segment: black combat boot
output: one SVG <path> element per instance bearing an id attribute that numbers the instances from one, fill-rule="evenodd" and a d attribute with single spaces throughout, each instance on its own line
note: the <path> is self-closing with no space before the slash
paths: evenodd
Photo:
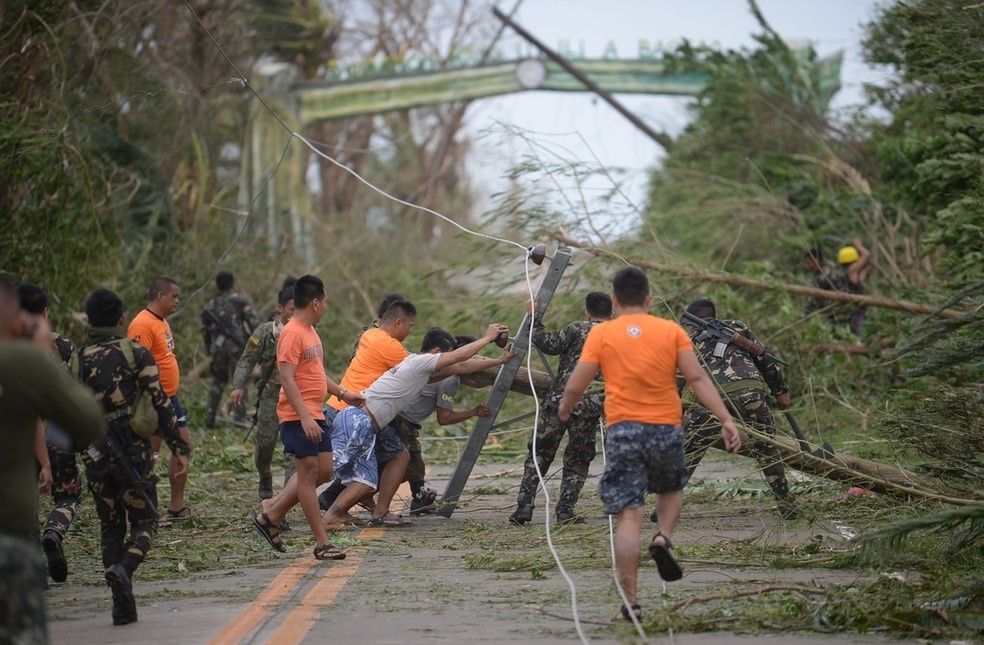
<path id="1" fill-rule="evenodd" d="M 410 515 L 417 516 L 425 514 L 433 514 L 435 511 L 435 504 L 437 496 L 437 491 L 429 487 L 424 486 L 411 500 Z"/>
<path id="2" fill-rule="evenodd" d="M 576 524 L 585 523 L 585 518 L 570 509 L 564 509 L 558 508 L 556 514 L 556 520 L 559 525 Z"/>
<path id="3" fill-rule="evenodd" d="M 509 522 L 514 525 L 521 526 L 531 521 L 532 520 L 533 506 L 531 505 L 520 505 L 509 517 Z"/>
<path id="4" fill-rule="evenodd" d="M 41 541 L 41 545 L 47 560 L 47 569 L 51 579 L 57 582 L 65 582 L 68 572 L 67 561 L 63 552 L 61 535 L 51 529 L 44 531 Z"/>
<path id="5" fill-rule="evenodd" d="M 132 583 L 130 574 L 122 564 L 117 563 L 106 569 L 105 578 L 112 591 L 113 601 L 113 607 L 112 616 L 114 625 L 124 625 L 137 621 L 137 610 L 132 588 Z"/>
<path id="6" fill-rule="evenodd" d="M 258 491 L 259 498 L 262 500 L 273 498 L 272 479 L 272 475 L 268 473 L 266 474 L 261 474 L 259 478 Z"/>
<path id="7" fill-rule="evenodd" d="M 336 479 L 318 496 L 319 507 L 323 511 L 329 510 L 332 505 L 345 487 L 340 480 Z"/>

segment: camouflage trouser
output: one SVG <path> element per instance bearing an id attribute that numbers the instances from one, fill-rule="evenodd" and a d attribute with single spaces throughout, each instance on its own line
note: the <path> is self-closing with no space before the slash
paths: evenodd
<path id="1" fill-rule="evenodd" d="M 425 482 L 425 466 L 422 455 L 421 446 L 419 440 L 419 425 L 410 422 L 400 417 L 396 417 L 390 424 L 394 429 L 396 434 L 408 450 L 410 457 L 405 476 L 413 495 L 417 495 L 424 486 Z"/>
<path id="2" fill-rule="evenodd" d="M 44 587 L 47 575 L 44 559 L 37 543 L 23 538 L 7 535 L 0 535 L 0 643 L 9 643 L 29 645 L 46 644 L 48 640 Z"/>
<path id="3" fill-rule="evenodd" d="M 229 342 L 223 347 L 216 350 L 210 356 L 210 372 L 212 376 L 212 380 L 209 385 L 207 400 L 207 415 L 209 419 L 214 421 L 215 416 L 218 412 L 224 391 L 228 383 L 233 377 L 239 357 L 234 346 Z M 241 421 L 245 419 L 245 405 L 241 403 L 234 411 L 235 419 Z M 243 400 L 247 399 L 244 394 Z"/>
<path id="4" fill-rule="evenodd" d="M 96 463 L 87 463 L 86 473 L 89 487 L 100 522 L 101 534 L 101 551 L 103 564 L 106 568 L 120 562 L 132 574 L 150 549 L 157 530 L 158 517 L 138 491 L 127 484 L 114 459 L 107 457 Z M 149 463 L 138 463 L 133 464 L 139 475 L 152 483 L 147 488 L 147 493 L 154 506 L 158 507 L 156 477 L 150 471 Z M 127 540 L 127 524 L 131 532 Z"/>
<path id="5" fill-rule="evenodd" d="M 536 429 L 536 456 L 541 472 L 545 477 L 553 461 L 565 431 L 568 435 L 568 443 L 564 453 L 564 461 L 560 494 L 556 504 L 556 513 L 561 514 L 571 514 L 586 480 L 590 464 L 596 454 L 596 436 L 599 426 L 599 416 L 595 414 L 573 414 L 567 424 L 560 421 L 555 406 L 545 406 L 541 412 L 539 425 Z M 524 472 L 517 499 L 517 506 L 532 508 L 539 484 L 533 453 L 533 436 L 528 444 L 528 456 L 524 464 Z"/>
<path id="6" fill-rule="evenodd" d="M 81 480 L 75 453 L 58 447 L 48 443 L 47 447 L 52 473 L 52 495 L 54 502 L 54 506 L 50 512 L 44 527 L 44 531 L 54 531 L 63 539 L 76 515 L 82 492 L 81 485 Z"/>
<path id="7" fill-rule="evenodd" d="M 269 383 L 263 388 L 256 413 L 254 461 L 257 472 L 261 477 L 272 477 L 271 466 L 275 449 L 280 445 L 279 421 L 277 417 L 276 410 L 280 389 L 279 385 Z M 284 473 L 284 483 L 295 473 L 295 466 L 294 457 L 285 454 Z"/>
<path id="8" fill-rule="evenodd" d="M 692 476 L 707 449 L 719 439 L 720 425 L 707 409 L 695 403 L 689 407 L 684 419 L 684 432 L 686 440 L 687 469 Z M 722 396 L 730 411 L 739 421 L 769 435 L 774 435 L 776 430 L 765 392 L 758 389 L 744 389 Z M 789 498 L 789 489 L 782 462 L 782 457 L 777 448 L 764 442 L 756 441 L 751 444 L 750 451 L 759 464 L 767 483 L 777 498 L 784 499 Z"/>

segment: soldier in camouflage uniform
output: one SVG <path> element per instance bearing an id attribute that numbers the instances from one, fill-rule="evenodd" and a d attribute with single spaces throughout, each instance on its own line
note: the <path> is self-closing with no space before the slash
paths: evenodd
<path id="1" fill-rule="evenodd" d="M 585 482 L 590 464 L 596 453 L 596 435 L 603 412 L 603 396 L 601 392 L 586 395 L 574 410 L 569 421 L 565 424 L 558 419 L 557 412 L 567 380 L 579 360 L 584 341 L 595 324 L 610 319 L 612 314 L 611 297 L 599 292 L 588 293 L 585 301 L 587 320 L 573 322 L 560 331 L 550 332 L 545 329 L 539 317 L 534 313 L 532 333 L 533 343 L 544 354 L 560 356 L 557 373 L 540 413 L 536 435 L 536 455 L 541 473 L 545 476 L 553 461 L 564 433 L 568 433 L 568 443 L 565 452 L 560 494 L 556 506 L 556 516 L 559 523 L 579 522 L 584 519 L 574 513 L 574 507 Z M 524 465 L 524 472 L 517 499 L 517 509 L 508 517 L 511 523 L 521 525 L 531 521 L 539 481 L 534 460 L 532 435 L 528 445 L 529 453 Z"/>
<path id="2" fill-rule="evenodd" d="M 216 277 L 216 284 L 220 293 L 208 302 L 201 315 L 203 337 L 206 350 L 210 357 L 210 371 L 213 378 L 209 388 L 207 403 L 206 427 L 213 428 L 224 389 L 232 376 L 238 360 L 246 345 L 246 341 L 258 324 L 258 318 L 251 304 L 244 296 L 233 292 L 234 282 L 233 273 L 221 270 Z M 245 420 L 245 407 L 239 404 L 235 411 L 236 421 Z"/>
<path id="3" fill-rule="evenodd" d="M 64 539 L 70 526 L 77 514 L 82 492 L 81 481 L 75 452 L 60 446 L 48 439 L 46 445 L 52 476 L 51 494 L 54 502 L 42 532 L 41 544 L 47 560 L 47 567 L 50 577 L 57 582 L 63 582 L 67 579 L 68 568 L 62 545 Z M 32 315 L 48 320 L 48 298 L 43 289 L 35 284 L 23 283 L 17 289 L 22 309 Z M 66 368 L 76 348 L 74 342 L 66 336 L 51 331 L 57 356 Z M 45 433 L 48 438 L 57 429 L 45 421 Z"/>
<path id="4" fill-rule="evenodd" d="M 731 413 L 743 423 L 770 435 L 777 432 L 767 398 L 767 390 L 776 397 L 780 410 L 790 406 L 789 388 L 777 361 L 767 356 L 754 356 L 731 343 L 724 346 L 707 332 L 683 322 L 691 336 L 695 352 L 706 370 L 711 375 Z M 719 438 L 720 424 L 705 407 L 695 403 L 688 408 L 684 418 L 685 445 L 688 471 L 692 475 L 708 448 Z M 782 456 L 774 446 L 763 442 L 753 442 L 750 447 L 761 468 L 765 480 L 779 502 L 779 512 L 784 518 L 791 519 L 798 514 L 791 497 L 782 462 Z M 714 305 L 710 300 L 702 299 L 688 305 L 687 312 L 708 321 L 714 321 L 716 314 Z M 723 324 L 752 340 L 756 340 L 754 335 L 744 322 L 724 319 Z"/>
<path id="5" fill-rule="evenodd" d="M 91 326 L 89 341 L 80 351 L 76 360 L 81 380 L 93 390 L 105 413 L 110 433 L 117 439 L 125 455 L 114 454 L 104 439 L 94 444 L 83 455 L 89 488 L 100 520 L 102 561 L 105 568 L 105 578 L 113 594 L 113 624 L 118 625 L 136 622 L 137 614 L 132 588 L 132 576 L 150 549 L 158 522 L 156 480 L 152 470 L 152 450 L 150 441 L 135 434 L 131 428 L 130 421 L 135 402 L 141 391 L 145 391 L 157 413 L 158 431 L 186 472 L 190 447 L 178 433 L 174 411 L 160 384 L 158 367 L 149 351 L 124 335 L 122 303 L 117 295 L 107 289 L 97 289 L 84 304 Z M 135 483 L 126 472 L 130 466 L 141 481 Z M 131 532 L 127 540 L 127 524 Z"/>
<path id="6" fill-rule="evenodd" d="M 279 424 L 276 409 L 281 387 L 279 373 L 276 362 L 277 340 L 281 331 L 294 313 L 293 287 L 286 287 L 278 294 L 277 317 L 272 321 L 263 323 L 253 331 L 237 364 L 233 379 L 233 389 L 229 400 L 232 405 L 239 405 L 243 398 L 246 385 L 255 367 L 259 366 L 261 371 L 258 383 L 256 410 L 254 422 L 256 433 L 254 456 L 255 465 L 259 476 L 258 492 L 260 499 L 270 499 L 273 495 L 271 464 L 275 448 L 279 443 Z M 293 456 L 285 455 L 284 478 L 286 484 L 295 470 Z"/>

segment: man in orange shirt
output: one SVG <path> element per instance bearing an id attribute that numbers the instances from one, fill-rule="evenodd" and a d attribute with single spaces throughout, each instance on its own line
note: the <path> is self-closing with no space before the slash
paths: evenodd
<path id="1" fill-rule="evenodd" d="M 166 318 L 177 311 L 180 298 L 179 287 L 176 281 L 169 277 L 160 276 L 153 278 L 148 291 L 148 304 L 132 319 L 126 335 L 149 350 L 157 364 L 162 388 L 171 401 L 177 420 L 178 431 L 183 441 L 191 448 L 192 443 L 187 423 L 187 415 L 177 396 L 180 382 L 179 366 L 174 351 L 174 342 L 171 330 Z M 170 503 L 166 518 L 177 519 L 189 517 L 191 513 L 185 502 L 184 494 L 188 475 L 188 466 L 172 452 L 169 463 Z M 155 434 L 150 440 L 154 456 L 160 451 L 161 437 Z"/>
<path id="2" fill-rule="evenodd" d="M 279 496 L 267 501 L 270 505 L 263 505 L 264 512 L 253 515 L 255 529 L 278 551 L 287 550 L 280 537 L 280 525 L 289 510 L 299 503 L 316 539 L 314 555 L 316 559 L 345 559 L 345 554 L 329 542 L 322 522 L 315 488 L 332 476 L 332 458 L 331 429 L 326 420 L 322 405 L 329 391 L 347 404 L 361 404 L 365 400 L 356 393 L 350 393 L 327 377 L 324 367 L 322 343 L 315 327 L 326 311 L 324 283 L 315 276 L 307 275 L 298 279 L 294 286 L 295 314 L 280 333 L 277 343 L 277 363 L 282 386 L 277 408 L 281 437 L 285 451 L 296 458 L 296 473 L 286 484 Z"/>
<path id="3" fill-rule="evenodd" d="M 637 602 L 637 578 L 639 559 L 639 542 L 646 492 L 657 493 L 660 529 L 653 537 L 648 548 L 664 581 L 680 580 L 683 572 L 673 555 L 670 538 L 682 506 L 682 490 L 688 479 L 681 426 L 682 409 L 675 381 L 679 369 L 700 401 L 722 422 L 721 434 L 726 448 L 734 453 L 740 446 L 740 438 L 728 410 L 695 355 L 688 335 L 677 323 L 648 314 L 652 299 L 646 275 L 640 268 L 629 266 L 617 272 L 613 280 L 613 305 L 619 317 L 596 325 L 587 336 L 580 360 L 568 380 L 557 416 L 565 422 L 600 368 L 605 384 L 606 449 L 607 463 L 598 489 L 606 513 L 619 516 L 615 538 L 615 562 L 620 584 L 629 603 L 620 609 L 625 620 L 641 619 L 641 609 Z"/>

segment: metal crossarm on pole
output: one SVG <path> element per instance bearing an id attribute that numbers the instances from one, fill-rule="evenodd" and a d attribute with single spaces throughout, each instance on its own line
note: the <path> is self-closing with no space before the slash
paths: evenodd
<path id="1" fill-rule="evenodd" d="M 490 416 L 478 419 L 438 506 L 437 513 L 446 517 L 450 517 L 474 467 L 508 393 L 512 382 L 525 360 L 531 330 L 532 314 L 526 313 L 517 333 L 513 340 L 513 350 L 516 354 L 509 362 L 502 366 L 493 384 L 486 404 L 491 412 Z M 545 312 L 571 259 L 572 250 L 561 245 L 551 259 L 550 266 L 539 287 L 535 299 L 537 312 L 541 315 Z"/>

